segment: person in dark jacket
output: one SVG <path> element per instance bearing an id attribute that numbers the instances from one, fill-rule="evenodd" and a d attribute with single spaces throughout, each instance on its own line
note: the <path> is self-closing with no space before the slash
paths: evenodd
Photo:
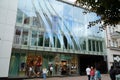
<path id="1" fill-rule="evenodd" d="M 116 68 L 115 70 L 114 66 L 111 66 L 110 72 L 109 72 L 111 80 L 116 80 Z"/>

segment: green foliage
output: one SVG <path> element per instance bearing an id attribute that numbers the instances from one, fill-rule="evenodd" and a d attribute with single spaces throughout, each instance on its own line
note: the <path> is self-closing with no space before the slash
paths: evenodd
<path id="1" fill-rule="evenodd" d="M 101 28 L 103 28 L 103 30 L 106 26 L 107 25 L 114 25 L 114 26 L 118 24 L 119 24 L 120 20 L 120 0 L 77 0 L 76 3 L 76 4 L 80 4 L 79 5 L 87 10 L 89 10 L 97 13 L 97 15 L 101 16 L 101 19 L 91 22 L 90 21 L 89 27 L 90 27 L 96 24 L 101 23 L 102 20 L 103 22 L 103 24 Z"/>

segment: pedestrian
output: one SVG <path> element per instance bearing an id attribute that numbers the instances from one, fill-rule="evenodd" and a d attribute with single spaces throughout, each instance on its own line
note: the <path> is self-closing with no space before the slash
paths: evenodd
<path id="1" fill-rule="evenodd" d="M 97 80 L 101 80 L 101 75 L 100 71 L 96 68 L 93 70 L 95 70 L 95 74 L 94 79 Z"/>
<path id="2" fill-rule="evenodd" d="M 94 78 L 95 72 L 93 67 L 91 67 L 90 76 L 90 80 L 94 80 Z"/>
<path id="3" fill-rule="evenodd" d="M 30 77 L 34 77 L 36 74 L 34 68 L 34 66 L 30 66 L 29 68 L 29 72 L 28 76 Z"/>
<path id="4" fill-rule="evenodd" d="M 86 73 L 88 77 L 88 80 L 90 80 L 90 72 L 91 70 L 89 66 L 86 68 Z"/>
<path id="5" fill-rule="evenodd" d="M 49 70 L 50 72 L 50 76 L 54 75 L 53 74 L 53 67 L 51 63 Z"/>
<path id="6" fill-rule="evenodd" d="M 109 73 L 110 75 L 111 80 L 116 80 L 116 68 L 115 70 L 114 66 L 111 66 Z"/>
<path id="7" fill-rule="evenodd" d="M 48 70 L 44 67 L 42 71 L 43 77 L 44 80 L 46 80 L 46 78 Z"/>

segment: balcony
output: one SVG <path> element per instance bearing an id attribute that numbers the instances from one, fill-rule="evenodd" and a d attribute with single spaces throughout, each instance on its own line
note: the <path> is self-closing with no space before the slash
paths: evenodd
<path id="1" fill-rule="evenodd" d="M 120 51 L 120 46 L 116 47 L 110 46 L 108 47 L 112 50 L 115 50 Z"/>
<path id="2" fill-rule="evenodd" d="M 120 32 L 118 31 L 114 31 L 116 32 L 111 33 L 111 38 L 118 39 L 120 39 Z"/>
<path id="3" fill-rule="evenodd" d="M 109 49 L 114 50 L 120 51 L 120 47 L 112 47 Z"/>

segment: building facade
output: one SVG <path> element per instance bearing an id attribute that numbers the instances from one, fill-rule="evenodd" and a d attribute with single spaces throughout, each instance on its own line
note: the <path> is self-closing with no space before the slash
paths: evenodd
<path id="1" fill-rule="evenodd" d="M 107 26 L 106 33 L 106 42 L 107 48 L 108 62 L 108 69 L 110 69 L 110 68 L 113 64 L 118 67 L 120 66 L 120 27 L 119 29 L 120 25 L 116 25 L 115 27 L 111 26 Z"/>
<path id="2" fill-rule="evenodd" d="M 1 0 L 0 3 L 0 62 L 1 66 L 0 71 L 1 71 L 0 73 L 0 77 L 8 77 L 9 67 L 10 62 L 11 52 L 13 41 L 15 26 L 16 19 L 17 9 L 17 2 L 18 2 L 17 0 L 13 0 L 13 2 L 12 2 L 8 0 Z"/>
<path id="3" fill-rule="evenodd" d="M 49 70 L 48 75 L 49 76 L 71 75 L 80 75 L 85 74 L 85 69 L 88 65 L 96 67 L 97 66 L 99 67 L 102 73 L 106 73 L 107 71 L 107 58 L 104 34 L 104 32 L 98 33 L 99 29 L 98 27 L 93 27 L 88 29 L 88 26 L 89 22 L 99 18 L 95 13 L 92 13 L 84 14 L 84 9 L 79 8 L 54 0 L 22 0 L 14 1 L 17 3 L 11 3 L 10 8 L 10 10 L 8 5 L 6 8 L 5 3 L 9 4 L 7 0 L 5 0 L 0 3 L 1 7 L 0 9 L 4 11 L 8 16 L 8 17 L 3 13 L 0 14 L 4 16 L 2 21 L 1 17 L 0 38 L 1 38 L 0 43 L 1 48 L 0 50 L 2 54 L 0 54 L 1 59 L 0 62 L 4 66 L 0 69 L 3 73 L 4 74 L 0 74 L 0 77 L 18 77 L 23 76 L 21 77 L 29 76 L 29 72 L 28 69 L 31 65 L 34 68 L 36 75 L 39 68 L 40 72 L 42 68 L 45 67 Z M 50 72 L 50 66 L 54 67 L 53 68 L 52 75 Z M 8 15 L 6 11 L 10 12 L 12 11 L 13 12 Z M 8 31 L 9 33 L 10 37 L 9 39 L 8 37 Z M 6 32 L 6 35 L 1 35 Z M 4 60 L 6 63 L 8 64 L 4 64 Z M 104 65 L 104 68 L 100 67 Z M 1 8 L 4 7 L 4 10 Z M 10 45 L 7 44 L 9 43 Z"/>

